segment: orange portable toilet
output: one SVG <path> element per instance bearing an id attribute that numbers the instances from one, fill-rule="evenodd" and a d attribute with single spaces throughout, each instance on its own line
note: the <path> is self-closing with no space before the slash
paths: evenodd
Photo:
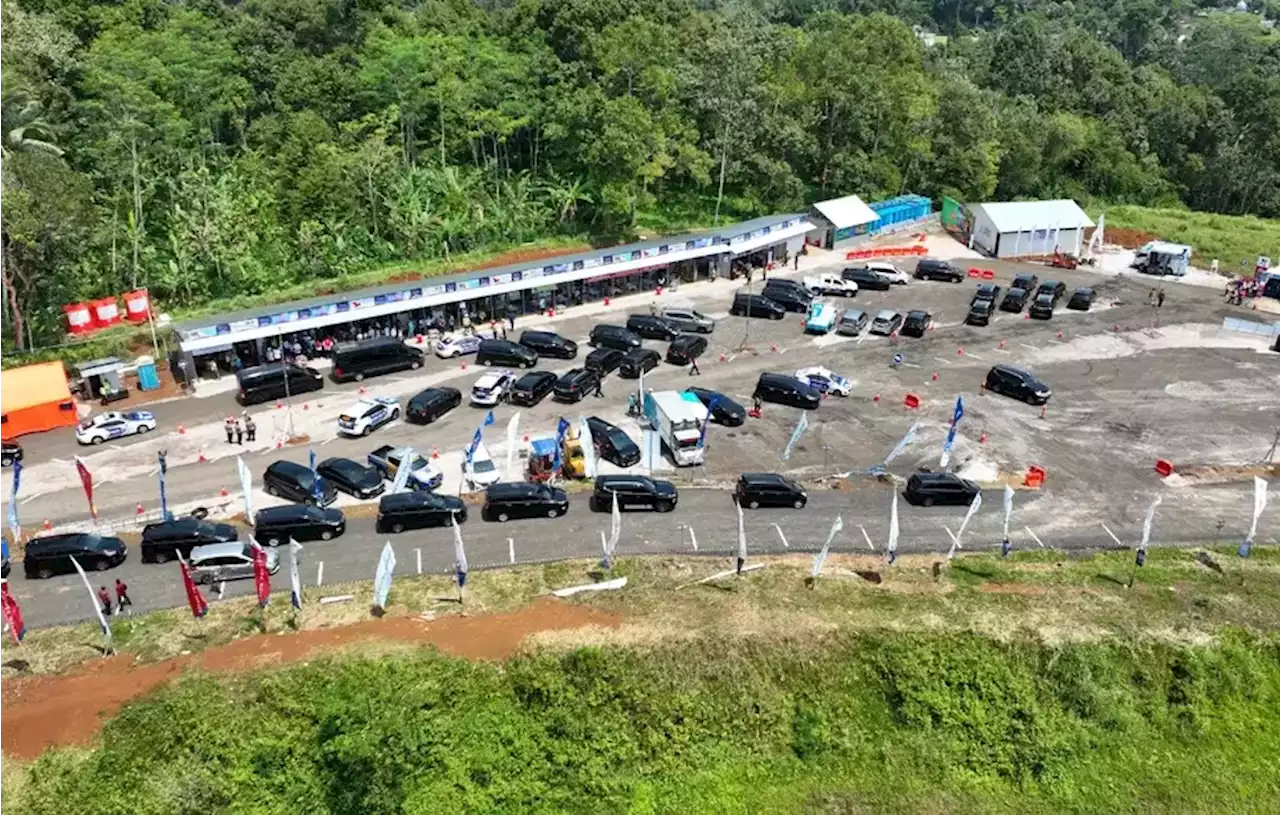
<path id="1" fill-rule="evenodd" d="M 76 405 L 71 396 L 62 364 L 58 362 L 49 362 L 7 370 L 0 374 L 0 411 L 3 417 L 0 427 L 0 438 L 7 441 L 22 435 L 76 424 L 78 420 Z"/>
<path id="2" fill-rule="evenodd" d="M 125 302 L 126 321 L 137 324 L 148 322 L 150 314 L 150 305 L 148 289 L 141 289 L 123 294 L 123 298 Z"/>
<path id="3" fill-rule="evenodd" d="M 93 323 L 90 304 L 81 302 L 65 305 L 63 309 L 67 323 L 68 332 L 77 335 L 92 333 L 95 327 Z"/>
<path id="4" fill-rule="evenodd" d="M 118 324 L 121 320 L 121 314 L 116 297 L 112 296 L 92 301 L 91 305 L 93 313 L 94 325 L 99 328 L 103 328 Z"/>

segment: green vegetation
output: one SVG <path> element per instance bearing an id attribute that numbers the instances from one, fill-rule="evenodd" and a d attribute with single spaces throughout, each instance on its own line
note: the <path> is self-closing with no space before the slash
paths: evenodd
<path id="1" fill-rule="evenodd" d="M 1233 216 L 1176 209 L 1129 206 L 1110 206 L 1105 209 L 1106 226 L 1140 230 L 1165 240 L 1193 247 L 1193 263 L 1206 269 L 1216 257 L 1223 272 L 1252 274 L 1258 256 L 1273 257 L 1273 264 L 1280 261 L 1280 220 L 1258 218 L 1253 216 Z"/>
<path id="2" fill-rule="evenodd" d="M 1260 27 L 1258 14 L 1199 14 L 1231 0 L 946 0 L 866 0 L 856 3 L 651 0 L 622 4 L 592 0 L 351 2 L 110 0 L 0 0 L 3 17 L 4 353 L 58 343 L 64 303 L 148 286 L 159 308 L 174 314 L 383 277 L 388 264 L 409 264 L 565 235 L 607 240 L 801 207 L 819 197 L 856 192 L 869 200 L 910 192 L 968 200 L 1063 196 L 1280 217 L 1280 36 Z M 927 48 L 911 27 L 945 36 Z M 1253 4 L 1274 16 L 1275 0 Z"/>

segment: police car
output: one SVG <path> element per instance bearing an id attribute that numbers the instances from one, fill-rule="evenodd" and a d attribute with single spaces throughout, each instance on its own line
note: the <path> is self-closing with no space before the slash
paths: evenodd
<path id="1" fill-rule="evenodd" d="M 153 413 L 145 411 L 133 411 L 129 412 L 111 412 L 101 413 L 79 424 L 76 431 L 76 438 L 79 443 L 97 445 L 109 440 L 148 432 L 157 428 L 157 422 Z"/>
<path id="2" fill-rule="evenodd" d="M 852 390 L 853 384 L 850 380 L 822 366 L 813 366 L 796 370 L 795 377 L 799 380 L 824 393 L 830 392 L 840 396 L 849 396 Z"/>
<path id="3" fill-rule="evenodd" d="M 514 373 L 510 371 L 500 371 L 485 374 L 475 381 L 471 393 L 470 400 L 472 404 L 484 406 L 492 406 L 497 405 L 507 399 L 516 379 Z"/>
<path id="4" fill-rule="evenodd" d="M 400 407 L 397 399 L 390 397 L 372 397 L 365 399 L 361 399 L 340 415 L 338 419 L 338 430 L 340 434 L 359 436 L 367 435 L 375 429 L 400 417 Z"/>
<path id="5" fill-rule="evenodd" d="M 473 334 L 448 337 L 444 337 L 437 341 L 435 348 L 435 353 L 438 357 L 447 359 L 477 353 L 481 342 L 481 336 Z"/>

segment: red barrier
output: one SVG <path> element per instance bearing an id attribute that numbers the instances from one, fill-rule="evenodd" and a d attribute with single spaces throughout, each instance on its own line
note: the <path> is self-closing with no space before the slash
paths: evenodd
<path id="1" fill-rule="evenodd" d="M 871 258 L 917 256 L 927 254 L 926 247 L 921 245 L 894 247 L 884 247 L 853 250 L 846 252 L 846 260 L 855 260 Z"/>
<path id="2" fill-rule="evenodd" d="M 1038 488 L 1043 485 L 1046 475 L 1046 471 L 1042 468 L 1032 464 L 1027 470 L 1024 480 L 1024 485 L 1030 488 Z"/>
<path id="3" fill-rule="evenodd" d="M 990 280 L 994 279 L 995 274 L 993 270 L 983 270 L 981 273 L 982 278 L 985 280 Z"/>
<path id="4" fill-rule="evenodd" d="M 1155 463 L 1155 471 L 1162 477 L 1167 477 L 1174 472 L 1174 465 L 1169 461 L 1165 459 L 1157 459 Z"/>
<path id="5" fill-rule="evenodd" d="M 967 276 L 971 278 L 978 278 L 981 274 L 981 270 L 974 268 L 970 268 L 967 272 Z"/>
<path id="6" fill-rule="evenodd" d="M 904 406 L 909 409 L 917 409 L 920 405 L 920 400 L 918 396 L 909 392 L 904 399 Z"/>

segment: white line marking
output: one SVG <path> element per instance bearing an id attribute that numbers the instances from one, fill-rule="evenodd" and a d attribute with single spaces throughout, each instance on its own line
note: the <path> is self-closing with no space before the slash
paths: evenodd
<path id="1" fill-rule="evenodd" d="M 867 544 L 869 549 L 874 552 L 875 548 L 864 526 L 859 524 L 859 528 Z"/>
<path id="2" fill-rule="evenodd" d="M 950 360 L 946 358 L 940 357 L 935 357 L 934 359 L 939 362 L 943 364 L 950 364 Z"/>
<path id="3" fill-rule="evenodd" d="M 1032 537 L 1041 548 L 1046 548 L 1045 545 L 1037 535 L 1032 531 L 1030 527 L 1024 527 L 1025 531 Z"/>
<path id="4" fill-rule="evenodd" d="M 784 547 L 785 548 L 789 548 L 788 542 L 783 532 L 778 524 L 774 523 L 773 525 Z"/>
<path id="5" fill-rule="evenodd" d="M 962 547 L 959 540 L 953 532 L 945 525 L 941 527 L 945 530 L 955 546 L 959 548 L 963 548 Z"/>
<path id="6" fill-rule="evenodd" d="M 1124 545 L 1120 539 L 1115 535 L 1105 523 L 1099 523 L 1102 527 L 1107 533 L 1115 542 L 1118 545 L 1123 547 Z"/>
<path id="7" fill-rule="evenodd" d="M 509 562 L 512 566 L 516 563 L 516 559 L 514 543 L 514 538 L 508 538 L 509 558 Z"/>
<path id="8" fill-rule="evenodd" d="M 983 357 L 969 352 L 966 352 L 965 356 L 969 358 L 975 359 L 981 361 L 983 360 Z"/>
<path id="9" fill-rule="evenodd" d="M 324 562 L 320 561 L 317 566 L 317 571 L 316 586 L 318 587 L 323 585 Z"/>
<path id="10" fill-rule="evenodd" d="M 1039 351 L 1038 347 L 1034 346 L 1024 343 L 1020 343 L 1020 346 L 1027 350 L 1034 351 Z"/>

